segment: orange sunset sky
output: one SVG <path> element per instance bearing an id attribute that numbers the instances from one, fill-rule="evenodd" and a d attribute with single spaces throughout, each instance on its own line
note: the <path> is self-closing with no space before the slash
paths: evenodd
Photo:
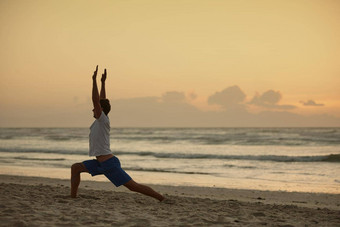
<path id="1" fill-rule="evenodd" d="M 340 126 L 340 0 L 150 0 L 113 0 L 109 1 L 63 0 L 0 0 L 0 65 L 1 86 L 0 91 L 0 127 L 88 127 L 92 121 L 91 86 L 91 77 L 97 63 L 101 74 L 105 67 L 108 71 L 107 95 L 112 105 L 110 116 L 112 127 L 150 127 L 158 126 L 189 127 L 245 127 Z"/>

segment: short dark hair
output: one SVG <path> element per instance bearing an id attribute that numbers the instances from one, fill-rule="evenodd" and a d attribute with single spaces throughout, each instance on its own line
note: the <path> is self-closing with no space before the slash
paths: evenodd
<path id="1" fill-rule="evenodd" d="M 101 99 L 100 102 L 101 107 L 103 108 L 103 112 L 107 115 L 108 115 L 109 111 L 110 113 L 111 107 L 110 103 L 108 99 Z"/>

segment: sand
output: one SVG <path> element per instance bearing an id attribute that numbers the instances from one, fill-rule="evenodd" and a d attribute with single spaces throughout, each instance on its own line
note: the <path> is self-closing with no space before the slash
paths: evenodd
<path id="1" fill-rule="evenodd" d="M 195 187 L 181 187 L 154 185 L 149 185 L 167 196 L 174 204 L 161 203 L 151 198 L 129 191 L 123 187 L 116 188 L 109 182 L 82 181 L 79 190 L 79 197 L 75 199 L 69 198 L 69 182 L 65 180 L 46 178 L 0 175 L 0 226 L 340 226 L 340 194 L 328 194 L 262 191 L 230 189 Z"/>

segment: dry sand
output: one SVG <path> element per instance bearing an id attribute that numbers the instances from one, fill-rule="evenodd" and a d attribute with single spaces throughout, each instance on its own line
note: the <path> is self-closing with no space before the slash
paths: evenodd
<path id="1" fill-rule="evenodd" d="M 166 195 L 174 204 L 161 203 L 149 197 L 127 191 L 124 187 L 115 188 L 110 182 L 101 182 L 83 181 L 80 186 L 78 198 L 74 199 L 69 198 L 69 182 L 65 180 L 44 178 L 0 175 L 0 188 L 1 192 L 0 201 L 0 226 L 340 226 L 340 194 L 324 194 L 262 191 L 193 187 L 182 187 L 151 185 L 156 190 Z"/>

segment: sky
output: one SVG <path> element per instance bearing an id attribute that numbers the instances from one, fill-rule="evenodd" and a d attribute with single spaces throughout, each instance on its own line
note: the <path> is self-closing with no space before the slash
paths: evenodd
<path id="1" fill-rule="evenodd" d="M 108 74 L 106 86 L 107 96 L 111 100 L 112 110 L 109 115 L 112 127 L 321 127 L 340 126 L 340 1 L 336 0 L 151 0 L 92 1 L 82 0 L 0 0 L 0 80 L 0 127 L 87 127 L 93 122 L 91 96 L 92 74 L 98 64 L 100 74 L 106 67 Z"/>

